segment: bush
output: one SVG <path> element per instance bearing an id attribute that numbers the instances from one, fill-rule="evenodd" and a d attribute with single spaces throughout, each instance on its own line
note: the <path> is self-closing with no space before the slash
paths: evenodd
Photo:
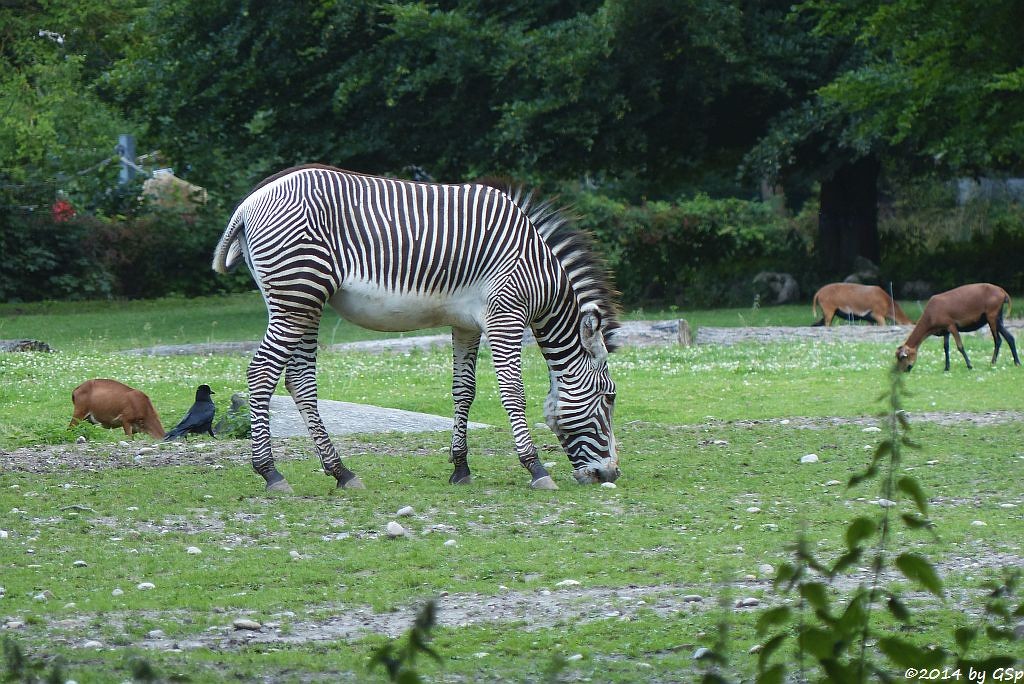
<path id="1" fill-rule="evenodd" d="M 562 193 L 562 199 L 570 203 L 579 217 L 579 225 L 594 234 L 626 302 L 635 303 L 653 301 L 690 306 L 750 304 L 754 294 L 752 279 L 760 270 L 789 271 L 800 280 L 807 276 L 809 241 L 799 229 L 797 221 L 779 215 L 767 204 L 736 199 L 713 199 L 703 195 L 680 202 L 648 202 L 641 205 L 630 205 L 586 191 L 570 190 Z"/>

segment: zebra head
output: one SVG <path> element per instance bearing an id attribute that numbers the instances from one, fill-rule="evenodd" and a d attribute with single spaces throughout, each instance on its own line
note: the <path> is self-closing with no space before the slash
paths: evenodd
<path id="1" fill-rule="evenodd" d="M 582 314 L 579 327 L 579 337 L 585 358 L 583 363 L 561 374 L 551 373 L 551 388 L 545 404 L 545 420 L 558 438 L 574 469 L 574 475 L 579 483 L 614 482 L 620 474 L 615 440 L 612 429 L 615 394 L 615 385 L 610 376 L 607 365 L 608 351 L 601 328 L 600 312 L 587 308 Z"/>

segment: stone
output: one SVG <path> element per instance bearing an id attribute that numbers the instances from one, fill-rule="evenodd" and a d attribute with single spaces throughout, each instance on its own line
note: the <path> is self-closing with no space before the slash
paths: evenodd
<path id="1" fill-rule="evenodd" d="M 448 539 L 442 544 L 446 547 L 454 547 L 458 544 L 457 543 L 455 539 Z"/>
<path id="2" fill-rule="evenodd" d="M 607 489 L 616 489 L 617 487 L 616 483 L 610 482 L 603 482 L 600 486 Z"/>
<path id="3" fill-rule="evenodd" d="M 688 595 L 684 595 L 681 600 L 685 603 L 698 603 L 703 601 L 703 596 L 695 594 Z"/>
<path id="4" fill-rule="evenodd" d="M 200 555 L 203 551 L 199 548 L 194 546 L 190 546 L 186 549 L 186 553 L 190 555 Z"/>
<path id="5" fill-rule="evenodd" d="M 386 530 L 387 536 L 391 538 L 397 538 L 405 535 L 405 530 L 402 525 L 394 521 L 387 522 Z"/>
<path id="6" fill-rule="evenodd" d="M 88 640 L 82 644 L 82 648 L 94 649 L 98 649 L 103 647 L 103 643 L 97 640 Z"/>
<path id="7" fill-rule="evenodd" d="M 792 275 L 785 273 L 762 271 L 753 278 L 754 291 L 760 296 L 761 303 L 783 304 L 796 302 L 800 296 L 799 286 L 796 280 Z"/>
<path id="8" fill-rule="evenodd" d="M 566 579 L 556 583 L 556 587 L 569 587 L 578 586 L 582 583 L 580 581 L 572 579 Z"/>
<path id="9" fill-rule="evenodd" d="M 137 585 L 137 589 L 142 591 L 146 591 L 151 590 L 155 588 L 155 584 L 151 582 L 142 582 Z"/>
<path id="10" fill-rule="evenodd" d="M 396 516 L 401 517 L 406 517 L 413 516 L 415 512 L 413 506 L 404 506 L 396 511 Z"/>
<path id="11" fill-rule="evenodd" d="M 116 588 L 112 590 L 111 595 L 114 596 L 120 596 L 124 594 L 123 590 L 119 588 Z"/>
<path id="12" fill-rule="evenodd" d="M 694 651 L 692 658 L 694 660 L 698 660 L 703 659 L 707 657 L 712 653 L 710 649 L 706 647 L 700 647 Z"/>
<path id="13" fill-rule="evenodd" d="M 72 566 L 78 568 L 83 567 L 87 567 L 88 565 L 87 561 L 81 560 L 75 560 L 72 564 Z"/>
<path id="14" fill-rule="evenodd" d="M 753 514 L 760 513 L 761 509 L 760 508 L 755 506 L 751 506 L 746 509 L 746 512 Z"/>
<path id="15" fill-rule="evenodd" d="M 800 459 L 800 464 L 806 464 L 815 463 L 819 462 L 819 458 L 817 454 L 811 454 L 804 455 Z"/>
<path id="16" fill-rule="evenodd" d="M 243 630 L 256 631 L 260 630 L 263 626 L 258 622 L 250 619 L 240 618 L 234 620 L 232 624 L 235 630 Z"/>
<path id="17" fill-rule="evenodd" d="M 754 607 L 758 606 L 760 602 L 758 598 L 752 597 L 746 597 L 748 598 L 743 598 L 737 601 L 734 605 L 738 608 Z"/>

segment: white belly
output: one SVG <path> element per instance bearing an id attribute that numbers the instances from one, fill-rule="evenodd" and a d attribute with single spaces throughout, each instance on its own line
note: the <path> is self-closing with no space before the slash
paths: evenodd
<path id="1" fill-rule="evenodd" d="M 462 289 L 453 293 L 432 295 L 398 293 L 368 282 L 347 282 L 328 302 L 340 316 L 362 327 L 380 331 L 407 331 L 440 326 L 450 326 L 473 330 L 482 330 L 486 305 L 486 300 L 483 286 Z"/>

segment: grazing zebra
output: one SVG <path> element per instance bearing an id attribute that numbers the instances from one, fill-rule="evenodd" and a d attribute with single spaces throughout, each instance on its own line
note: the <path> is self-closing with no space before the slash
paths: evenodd
<path id="1" fill-rule="evenodd" d="M 269 399 L 281 375 L 309 430 L 325 472 L 336 477 L 338 487 L 363 488 L 361 480 L 341 462 L 318 413 L 315 367 L 319 323 L 325 304 L 330 304 L 342 317 L 361 326 L 381 331 L 405 331 L 444 325 L 452 326 L 454 423 L 450 454 L 452 484 L 471 482 L 466 436 L 469 411 L 475 395 L 475 367 L 482 333 L 486 333 L 519 460 L 529 471 L 534 489 L 557 489 L 538 457 L 526 420 L 521 358 L 524 330 L 531 327 L 549 367 L 550 391 L 545 404 L 545 419 L 566 451 L 579 483 L 614 481 L 620 474 L 612 423 L 615 387 L 607 369 L 607 353 L 614 348 L 617 308 L 603 263 L 594 256 L 587 236 L 571 228 L 565 216 L 548 202 L 536 203 L 522 190 L 503 191 L 492 184 L 439 185 L 368 176 L 318 164 L 287 169 L 263 181 L 236 208 L 214 253 L 213 269 L 223 274 L 243 255 L 264 297 L 269 313 L 268 329 L 248 368 L 253 468 L 266 480 L 268 491 L 292 491 L 275 466 L 269 438 Z"/>

